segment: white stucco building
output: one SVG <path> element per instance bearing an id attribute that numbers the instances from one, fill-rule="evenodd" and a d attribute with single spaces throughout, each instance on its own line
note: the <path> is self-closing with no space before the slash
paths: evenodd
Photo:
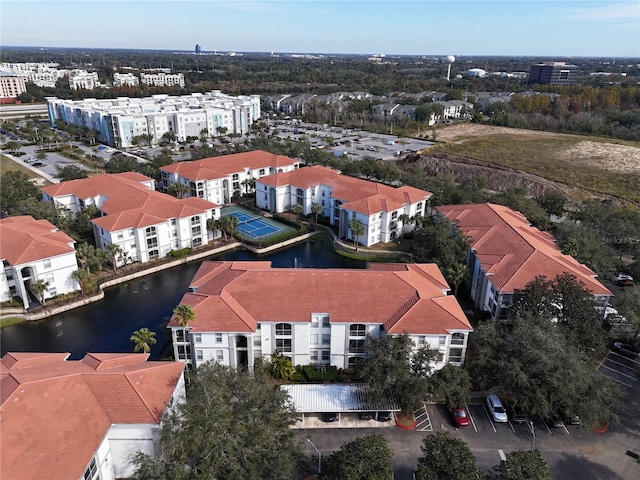
<path id="1" fill-rule="evenodd" d="M 88 354 L 80 361 L 68 361 L 69 353 L 8 353 L 0 360 L 0 383 L 2 387 L 2 401 L 0 412 L 2 454 L 0 458 L 0 468 L 3 480 L 76 480 L 112 480 L 132 477 L 135 471 L 129 457 L 138 451 L 158 456 L 161 422 L 170 404 L 177 405 L 186 401 L 182 362 L 147 362 L 148 354 Z"/>
<path id="2" fill-rule="evenodd" d="M 358 243 L 368 247 L 377 243 L 386 243 L 400 237 L 404 229 L 412 228 L 406 217 L 424 216 L 426 211 L 426 203 L 432 193 L 408 186 L 396 188 L 375 182 L 343 175 L 338 171 L 322 166 L 311 166 L 275 174 L 256 180 L 256 205 L 260 208 L 277 213 L 287 211 L 296 203 L 302 205 L 305 215 L 310 214 L 313 203 L 323 206 L 321 215 L 329 218 L 331 225 L 337 226 L 339 236 L 343 238 L 354 239 L 348 224 L 353 219 L 359 220 L 365 227 L 364 235 L 358 236 Z"/>
<path id="3" fill-rule="evenodd" d="M 472 328 L 455 297 L 449 294 L 450 288 L 435 264 L 372 264 L 368 270 L 271 268 L 271 262 L 203 262 L 180 304 L 190 304 L 196 313 L 195 320 L 182 327 L 174 315 L 168 325 L 171 330 L 175 358 L 197 365 L 212 359 L 229 366 L 252 368 L 256 359 L 278 351 L 291 358 L 294 365 L 318 364 L 331 365 L 341 368 L 352 368 L 365 353 L 364 347 L 367 335 L 374 337 L 407 333 L 417 345 L 428 344 L 440 350 L 443 356 L 436 369 L 449 362 L 460 366 L 464 361 L 468 336 Z"/>
<path id="4" fill-rule="evenodd" d="M 145 262 L 166 256 L 173 250 L 190 247 L 197 248 L 213 240 L 216 232 L 207 231 L 207 220 L 220 218 L 220 206 L 199 198 L 178 199 L 154 190 L 155 180 L 137 173 L 127 172 L 118 174 L 107 174 L 55 184 L 42 189 L 44 201 L 52 201 L 58 206 L 66 208 L 74 213 L 91 205 L 95 205 L 100 211 L 100 216 L 91 220 L 97 247 L 107 250 L 111 244 L 117 245 L 123 253 L 116 260 L 118 266 L 135 261 Z"/>
<path id="5" fill-rule="evenodd" d="M 179 140 L 186 140 L 188 136 L 199 137 L 205 128 L 209 135 L 216 135 L 221 131 L 231 134 L 244 134 L 250 131 L 252 123 L 261 117 L 259 95 L 233 97 L 216 90 L 205 93 L 196 93 L 180 96 L 171 96 L 164 94 L 141 98 L 122 97 L 115 99 L 100 99 L 90 98 L 79 100 L 64 100 L 53 97 L 47 98 L 48 112 L 51 125 L 55 127 L 58 120 L 95 130 L 97 134 L 97 140 L 103 143 L 123 148 L 133 146 L 132 138 L 144 134 L 153 136 L 152 142 L 157 144 L 165 133 L 170 132 Z"/>
<path id="6" fill-rule="evenodd" d="M 70 89 L 75 90 L 77 89 L 92 90 L 99 86 L 99 80 L 97 72 L 88 72 L 84 70 L 73 70 L 69 75 L 69 85 Z"/>
<path id="7" fill-rule="evenodd" d="M 157 73 L 140 73 L 140 83 L 151 86 L 178 86 L 183 87 L 185 86 L 184 75 L 183 73 L 172 74 L 168 73 L 161 72 Z"/>
<path id="8" fill-rule="evenodd" d="M 291 171 L 299 167 L 301 161 L 291 158 L 258 150 L 249 152 L 233 154 L 192 161 L 184 161 L 161 167 L 162 187 L 166 192 L 172 184 L 181 183 L 189 187 L 191 196 L 201 198 L 217 204 L 224 204 L 229 202 L 233 196 L 238 196 L 252 192 L 254 188 L 253 181 L 272 174 Z"/>
<path id="9" fill-rule="evenodd" d="M 40 301 L 39 297 L 31 286 L 40 280 L 47 282 L 47 288 L 43 293 L 44 299 L 80 290 L 79 284 L 71 276 L 78 268 L 75 251 L 75 241 L 46 220 L 36 220 L 30 216 L 19 216 L 0 219 L 0 258 L 3 262 L 0 266 L 0 302 L 8 301 L 14 297 L 19 297 L 26 309 L 30 305 L 29 291 L 36 301 Z"/>
<path id="10" fill-rule="evenodd" d="M 138 86 L 140 82 L 138 77 L 132 73 L 113 73 L 113 86 L 116 87 L 128 86 L 131 87 Z"/>

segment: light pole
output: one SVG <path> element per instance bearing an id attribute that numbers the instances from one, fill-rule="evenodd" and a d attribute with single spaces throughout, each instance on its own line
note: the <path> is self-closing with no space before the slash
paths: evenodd
<path id="1" fill-rule="evenodd" d="M 318 455 L 318 474 L 322 473 L 321 472 L 321 453 L 314 444 L 309 437 L 307 440 L 312 446 L 316 451 Z"/>
<path id="2" fill-rule="evenodd" d="M 531 450 L 533 450 L 535 446 L 535 432 L 534 425 L 532 421 L 529 421 L 529 424 L 530 430 L 532 434 L 532 441 Z"/>

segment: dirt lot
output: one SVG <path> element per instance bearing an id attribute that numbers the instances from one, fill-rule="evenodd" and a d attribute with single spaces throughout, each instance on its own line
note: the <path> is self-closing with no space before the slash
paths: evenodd
<path id="1" fill-rule="evenodd" d="M 487 174 L 492 167 L 502 166 L 502 173 L 490 175 L 496 177 L 492 183 L 494 188 L 525 185 L 532 181 L 532 175 L 540 180 L 540 185 L 533 185 L 529 190 L 534 195 L 551 184 L 569 194 L 578 192 L 578 197 L 585 194 L 609 197 L 616 197 L 636 204 L 640 203 L 640 144 L 603 138 L 588 137 L 474 124 L 457 124 L 438 128 L 437 135 L 439 146 L 423 155 L 424 164 L 447 173 L 453 173 L 458 178 L 470 175 Z M 511 180 L 501 185 L 507 172 Z M 439 160 L 446 158 L 446 166 Z M 523 174 L 519 181 L 513 179 Z"/>

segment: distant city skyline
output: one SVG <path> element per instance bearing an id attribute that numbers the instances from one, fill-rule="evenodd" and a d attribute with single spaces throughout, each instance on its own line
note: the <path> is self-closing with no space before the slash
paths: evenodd
<path id="1" fill-rule="evenodd" d="M 521 1 L 448 0 L 381 1 L 371 0 L 322 1 L 311 0 L 254 2 L 237 0 L 232 2 L 206 0 L 186 1 L 166 0 L 146 1 L 96 0 L 68 1 L 2 0 L 0 27 L 1 46 L 193 50 L 198 43 L 204 52 L 214 51 L 349 54 L 494 56 L 543 56 L 551 60 L 569 57 L 640 57 L 640 1 L 553 1 L 549 0 Z"/>

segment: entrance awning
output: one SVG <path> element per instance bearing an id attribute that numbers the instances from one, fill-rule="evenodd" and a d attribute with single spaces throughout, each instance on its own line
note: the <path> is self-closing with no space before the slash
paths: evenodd
<path id="1" fill-rule="evenodd" d="M 287 384 L 280 387 L 288 393 L 296 412 L 301 413 L 336 412 L 387 411 L 401 411 L 394 398 L 387 398 L 384 402 L 374 403 L 369 402 L 371 388 L 366 384 Z"/>

